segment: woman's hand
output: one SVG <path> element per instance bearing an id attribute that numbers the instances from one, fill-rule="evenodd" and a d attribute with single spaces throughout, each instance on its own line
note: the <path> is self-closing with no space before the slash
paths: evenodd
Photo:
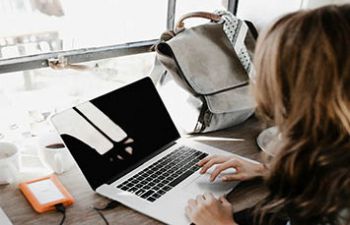
<path id="1" fill-rule="evenodd" d="M 263 164 L 246 160 L 245 159 L 233 156 L 222 156 L 214 155 L 212 156 L 208 156 L 197 163 L 197 165 L 202 167 L 200 171 L 201 175 L 202 174 L 206 173 L 208 169 L 215 165 L 217 165 L 214 171 L 211 173 L 210 180 L 214 181 L 219 174 L 223 171 L 229 168 L 233 168 L 237 171 L 235 173 L 229 174 L 222 177 L 222 181 L 239 181 L 248 180 L 258 176 L 262 176 L 266 172 L 267 168 Z"/>
<path id="2" fill-rule="evenodd" d="M 232 205 L 223 197 L 216 199 L 211 193 L 207 193 L 203 195 L 198 195 L 196 199 L 190 199 L 185 209 L 187 215 L 191 222 L 197 225 L 237 225 L 233 219 L 233 214 Z"/>

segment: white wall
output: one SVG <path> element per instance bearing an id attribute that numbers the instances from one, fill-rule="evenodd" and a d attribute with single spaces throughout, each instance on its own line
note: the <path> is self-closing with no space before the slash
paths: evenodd
<path id="1" fill-rule="evenodd" d="M 314 8 L 322 6 L 329 4 L 343 4 L 350 3 L 350 0 L 303 0 L 303 8 Z"/>
<path id="2" fill-rule="evenodd" d="M 237 16 L 241 18 L 252 21 L 256 26 L 259 31 L 267 25 L 278 18 L 287 13 L 292 12 L 298 10 L 302 8 L 314 8 L 329 4 L 341 4 L 350 3 L 350 0 L 239 0 Z"/>
<path id="3" fill-rule="evenodd" d="M 239 0 L 237 16 L 243 19 L 248 20 L 254 23 L 258 30 L 260 30 L 274 20 L 286 13 L 298 10 L 300 9 L 302 1 L 300 0 Z"/>

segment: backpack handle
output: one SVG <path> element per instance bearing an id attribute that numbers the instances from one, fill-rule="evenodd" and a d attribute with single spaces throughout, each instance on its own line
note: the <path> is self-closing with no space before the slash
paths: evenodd
<path id="1" fill-rule="evenodd" d="M 197 12 L 193 12 L 182 15 L 176 24 L 175 29 L 175 33 L 181 32 L 181 31 L 185 29 L 185 27 L 184 20 L 185 20 L 189 18 L 201 18 L 208 19 L 215 22 L 219 22 L 221 20 L 221 16 L 220 15 L 208 12 L 203 12 L 201 11 Z"/>

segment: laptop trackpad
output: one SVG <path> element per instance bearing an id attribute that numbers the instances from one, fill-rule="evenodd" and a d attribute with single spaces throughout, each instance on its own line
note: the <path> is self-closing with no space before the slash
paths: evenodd
<path id="1" fill-rule="evenodd" d="M 227 194 L 228 193 L 239 183 L 237 182 L 223 182 L 219 179 L 217 179 L 213 182 L 210 182 L 209 179 L 210 175 L 209 174 L 205 174 L 199 176 L 194 180 L 187 186 L 185 188 L 186 192 L 189 192 L 193 194 L 201 194 L 206 192 L 213 193 L 216 197 Z"/>

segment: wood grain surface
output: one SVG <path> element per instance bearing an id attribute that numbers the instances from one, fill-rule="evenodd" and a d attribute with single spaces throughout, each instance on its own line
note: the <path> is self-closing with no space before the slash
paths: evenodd
<path id="1" fill-rule="evenodd" d="M 58 176 L 61 181 L 64 185 L 75 198 L 76 203 L 67 209 L 66 225 L 72 224 L 93 225 L 105 224 L 97 212 L 93 210 L 93 206 L 99 207 L 103 207 L 109 200 L 94 193 L 78 168 L 74 168 L 68 172 Z M 0 185 L 0 205 L 6 213 L 14 225 L 30 225 L 35 224 L 40 225 L 55 224 L 59 224 L 62 215 L 54 211 L 42 214 L 37 214 L 26 201 L 20 192 L 16 185 Z M 207 134 L 203 136 L 237 138 L 245 140 L 243 141 L 201 141 L 201 142 L 235 153 L 257 160 L 261 159 L 261 152 L 258 148 L 255 141 L 257 136 L 262 129 L 262 127 L 256 118 L 252 117 L 243 124 L 232 128 Z M 239 185 L 228 195 L 228 199 L 232 202 L 235 210 L 236 211 L 252 206 L 260 199 L 264 196 L 265 191 L 259 181 L 244 182 Z M 117 208 L 103 212 L 110 224 L 116 224 L 120 225 L 127 224 L 147 225 L 148 224 L 163 224 L 124 206 L 118 206 Z"/>

